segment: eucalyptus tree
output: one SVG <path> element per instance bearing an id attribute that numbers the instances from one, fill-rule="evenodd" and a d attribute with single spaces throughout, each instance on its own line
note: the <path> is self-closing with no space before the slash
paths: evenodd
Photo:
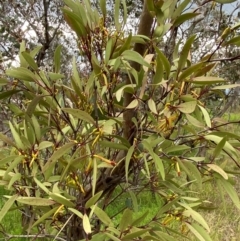
<path id="1" fill-rule="evenodd" d="M 207 10 L 213 12 L 215 7 L 230 0 L 204 1 L 160 1 L 146 0 L 142 2 L 140 20 L 134 18 L 131 2 L 116 0 L 113 8 L 104 0 L 93 2 L 86 0 L 81 1 L 65 0 L 61 9 L 65 22 L 51 20 L 52 26 L 68 25 L 76 41 L 79 57 L 74 54 L 71 66 L 71 76 L 64 65 L 65 52 L 61 45 L 56 47 L 51 61 L 43 41 L 42 48 L 34 45 L 27 48 L 25 42 L 20 42 L 19 65 L 7 69 L 1 80 L 3 90 L 0 96 L 7 111 L 8 119 L 6 133 L 0 133 L 0 138 L 5 145 L 0 152 L 0 184 L 12 191 L 12 195 L 6 196 L 7 200 L 0 213 L 0 222 L 13 206 L 21 211 L 23 224 L 26 234 L 20 236 L 11 234 L 6 230 L 1 230 L 7 238 L 20 237 L 47 238 L 57 240 L 175 240 L 188 235 L 189 231 L 200 240 L 211 240 L 211 230 L 197 209 L 205 203 L 198 196 L 207 181 L 216 183 L 217 191 L 223 188 L 236 206 L 240 208 L 238 196 L 229 179 L 231 171 L 226 168 L 227 162 L 218 164 L 219 157 L 227 158 L 239 168 L 239 136 L 224 129 L 229 123 L 210 114 L 211 110 L 207 103 L 210 94 L 222 89 L 237 88 L 238 84 L 228 85 L 224 79 L 217 75 L 217 63 L 222 61 L 214 56 L 227 47 L 238 46 L 239 40 L 237 34 L 240 24 L 228 24 L 218 34 L 216 46 L 199 56 L 198 47 L 202 35 L 194 32 L 197 24 L 205 19 L 200 16 L 206 9 L 206 4 L 213 6 Z M 151 218 L 146 219 L 147 212 L 136 218 L 134 213 L 138 208 L 140 196 L 143 191 L 154 196 L 160 207 Z M 125 200 L 128 196 L 132 201 L 132 207 L 119 208 L 116 213 L 122 213 L 120 220 L 112 221 L 115 215 L 107 211 L 117 207 L 116 203 L 118 199 Z M 138 25 L 137 32 L 129 31 L 131 23 Z M 206 154 L 202 154 L 202 147 L 206 147 Z M 49 36 L 53 36 L 55 31 L 51 32 L 49 27 Z M 45 56 L 39 61 L 42 52 Z"/>

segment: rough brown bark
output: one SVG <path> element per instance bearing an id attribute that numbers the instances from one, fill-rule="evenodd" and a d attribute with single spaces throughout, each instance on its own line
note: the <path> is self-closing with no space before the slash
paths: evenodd
<path id="1" fill-rule="evenodd" d="M 145 0 L 139 24 L 138 33 L 140 35 L 148 36 L 149 37 L 151 33 L 151 29 L 153 22 L 153 18 L 149 11 L 148 10 L 147 4 L 147 0 Z M 124 126 L 123 125 L 124 138 L 126 138 L 130 143 L 131 144 L 133 143 L 134 135 L 134 124 L 132 120 L 133 117 L 136 117 L 136 112 L 132 110 L 125 110 L 123 114 Z M 134 99 L 132 94 L 125 92 L 124 95 L 124 107 L 126 108 L 131 102 Z M 146 45 L 141 44 L 137 43 L 134 47 L 134 51 L 138 52 L 140 55 L 144 55 L 144 53 L 146 49 Z M 136 63 L 137 62 L 132 62 L 131 66 L 137 71 L 139 71 L 141 67 L 140 64 Z M 131 84 L 130 78 L 126 78 L 126 84 Z"/>

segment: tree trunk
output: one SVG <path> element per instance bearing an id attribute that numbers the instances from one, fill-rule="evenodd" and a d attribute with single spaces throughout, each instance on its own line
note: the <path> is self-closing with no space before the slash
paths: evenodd
<path id="1" fill-rule="evenodd" d="M 96 193 L 103 190 L 102 198 L 109 198 L 114 190 L 119 184 L 121 180 L 125 175 L 124 161 L 122 161 L 111 173 L 107 171 L 105 176 L 99 178 L 96 185 Z M 135 127 L 132 118 L 136 116 L 136 111 L 130 110 L 125 110 L 123 114 L 123 118 L 124 122 L 123 127 L 123 137 L 127 140 L 132 144 L 135 136 Z M 147 6 L 147 0 L 145 0 L 141 16 L 139 25 L 138 34 L 150 37 L 151 29 L 153 21 L 153 18 L 149 12 Z M 139 54 L 143 56 L 146 49 L 146 45 L 140 44 L 139 43 L 134 45 L 134 51 L 138 52 Z M 124 94 L 124 107 L 126 108 L 131 102 L 135 97 L 131 94 L 126 92 Z M 126 156 L 126 151 L 120 151 L 116 161 L 122 160 L 121 159 Z M 132 61 L 131 66 L 137 71 L 139 71 L 141 67 L 138 63 Z M 92 190 L 90 189 L 86 194 L 84 201 L 84 204 L 92 195 Z M 126 75 L 125 84 L 131 84 L 130 79 Z M 79 239 L 85 238 L 78 231 Z M 95 228 L 95 233 L 97 230 L 97 225 Z"/>
<path id="2" fill-rule="evenodd" d="M 138 29 L 138 34 L 150 37 L 153 22 L 153 18 L 149 11 L 148 12 L 147 4 L 147 0 L 145 0 L 142 12 Z M 130 143 L 131 144 L 133 143 L 135 128 L 132 118 L 136 117 L 136 111 L 130 110 L 125 110 L 123 114 L 124 126 L 123 132 L 124 134 L 124 138 L 126 138 Z M 126 108 L 134 99 L 133 95 L 131 93 L 125 92 L 124 93 L 124 107 Z M 136 43 L 133 50 L 143 56 L 147 46 L 139 43 Z M 136 71 L 139 71 L 141 67 L 140 64 L 136 63 L 137 62 L 132 62 L 131 65 Z M 131 84 L 131 80 L 127 76 L 125 81 L 126 85 Z"/>

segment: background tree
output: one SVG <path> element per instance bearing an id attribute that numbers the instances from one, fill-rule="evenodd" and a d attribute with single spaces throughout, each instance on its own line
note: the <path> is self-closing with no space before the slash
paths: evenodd
<path id="1" fill-rule="evenodd" d="M 1 184 L 13 192 L 0 212 L 0 221 L 14 204 L 22 213 L 22 221 L 28 237 L 66 240 L 174 240 L 191 232 L 200 240 L 211 240 L 208 225 L 197 210 L 205 203 L 189 190 L 196 190 L 200 193 L 205 182 L 215 182 L 228 193 L 234 204 L 239 208 L 239 199 L 229 180 L 227 162 L 219 163 L 218 159 L 223 156 L 228 158 L 238 167 L 239 150 L 239 136 L 233 133 L 227 132 L 222 128 L 230 124 L 212 115 L 208 100 L 210 95 L 218 90 L 234 88 L 239 85 L 221 85 L 227 81 L 217 75 L 218 70 L 217 63 L 222 63 L 223 59 L 216 58 L 217 54 L 239 43 L 239 38 L 236 34 L 240 24 L 228 25 L 219 31 L 215 47 L 204 53 L 199 54 L 199 39 L 204 38 L 196 29 L 195 25 L 204 20 L 200 15 L 204 12 L 216 11 L 219 2 L 224 4 L 223 0 L 206 2 L 178 1 L 144 1 L 138 26 L 138 34 L 126 33 L 129 27 L 128 12 L 132 21 L 131 2 L 116 1 L 113 9 L 105 0 L 97 2 L 64 0 L 65 6 L 61 9 L 63 17 L 74 33 L 80 56 L 73 58 L 70 78 L 68 69 L 64 65 L 64 47 L 57 46 L 50 64 L 50 45 L 44 45 L 49 37 L 56 36 L 49 26 L 66 26 L 61 22 L 51 20 L 46 26 L 46 17 L 41 27 L 45 29 L 43 37 L 42 47 L 27 48 L 24 42 L 20 43 L 19 60 L 19 67 L 12 67 L 6 70 L 5 77 L 1 78 L 2 92 L 0 96 L 2 104 L 9 121 L 7 125 L 10 130 L 0 134 L 0 138 L 6 145 L 1 151 L 0 169 Z M 160 208 L 149 221 L 145 220 L 146 214 L 135 218 L 131 209 L 125 207 L 109 218 L 107 210 L 115 205 L 116 200 L 122 197 L 129 197 L 132 201 L 133 209 L 137 210 L 140 195 L 143 190 L 155 196 Z M 111 221 L 114 216 L 120 212 L 124 212 L 118 224 Z M 46 6 L 50 7 L 50 2 L 42 1 L 43 10 L 42 17 L 46 16 Z M 10 56 L 8 47 L 4 56 Z M 13 236 L 3 231 L 8 238 Z M 19 27 L 23 24 L 20 16 Z M 201 154 L 204 146 L 206 154 Z M 33 9 L 34 3 L 28 5 Z M 54 37 L 49 44 L 53 44 Z M 57 14 L 60 9 L 56 7 Z"/>

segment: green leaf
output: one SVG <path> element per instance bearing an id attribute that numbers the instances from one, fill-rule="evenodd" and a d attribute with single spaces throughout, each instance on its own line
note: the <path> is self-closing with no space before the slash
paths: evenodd
<path id="1" fill-rule="evenodd" d="M 26 113 L 31 117 L 34 112 L 36 108 L 36 107 L 41 100 L 41 99 L 45 97 L 41 95 L 38 96 L 34 97 L 34 98 L 30 103 L 27 108 Z"/>
<path id="2" fill-rule="evenodd" d="M 10 180 L 8 184 L 8 187 L 6 187 L 10 190 L 12 186 L 16 181 L 20 180 L 22 175 L 19 173 L 15 173 L 14 175 Z"/>
<path id="3" fill-rule="evenodd" d="M 164 152 L 167 154 L 174 152 L 176 152 L 188 150 L 192 148 L 186 145 L 177 145 L 175 146 L 171 146 L 164 149 Z"/>
<path id="4" fill-rule="evenodd" d="M 189 114 L 190 113 L 194 112 L 195 109 L 197 104 L 197 101 L 190 101 L 182 103 L 177 106 L 176 106 L 179 110 L 180 111 L 183 113 Z"/>
<path id="5" fill-rule="evenodd" d="M 52 216 L 51 215 L 55 213 L 59 207 L 54 207 L 56 208 L 52 208 L 47 212 L 45 213 L 39 218 L 37 220 L 31 227 L 32 228 L 36 226 L 41 223 L 48 218 Z"/>
<path id="6" fill-rule="evenodd" d="M 156 53 L 157 51 L 157 56 L 160 58 L 165 70 L 166 74 L 165 79 L 168 79 L 170 74 L 171 66 L 168 60 L 164 54 L 156 47 L 155 46 Z"/>
<path id="7" fill-rule="evenodd" d="M 38 70 L 38 66 L 35 62 L 33 58 L 28 52 L 24 51 L 25 52 L 21 52 L 21 54 L 29 65 L 33 70 Z"/>
<path id="8" fill-rule="evenodd" d="M 138 205 L 137 198 L 134 192 L 130 190 L 128 191 L 132 201 L 132 204 L 134 212 L 137 212 L 138 210 Z"/>
<path id="9" fill-rule="evenodd" d="M 25 147 L 21 139 L 19 134 L 14 127 L 10 121 L 9 124 L 11 131 L 12 134 L 18 148 L 24 150 L 25 148 Z"/>
<path id="10" fill-rule="evenodd" d="M 163 181 L 165 178 L 165 174 L 164 167 L 162 161 L 159 156 L 155 153 L 154 152 L 151 146 L 148 141 L 144 140 L 143 139 L 142 143 L 145 149 L 148 150 L 149 153 L 152 157 L 154 161 L 156 168 L 159 172 L 161 174 Z"/>
<path id="11" fill-rule="evenodd" d="M 117 235 L 115 236 L 120 236 L 121 234 L 121 232 L 116 228 L 112 227 L 109 227 L 105 230 L 112 232 L 110 233 Z"/>
<path id="12" fill-rule="evenodd" d="M 153 159 L 155 163 L 156 169 L 160 174 L 163 180 L 165 180 L 165 172 L 163 163 L 161 159 L 158 155 L 154 153 L 153 158 Z"/>
<path id="13" fill-rule="evenodd" d="M 88 217 L 85 213 L 83 216 L 83 228 L 86 234 L 90 234 L 92 232 L 91 229 L 91 225 Z"/>
<path id="14" fill-rule="evenodd" d="M 80 17 L 82 21 L 81 23 L 85 26 L 87 25 L 87 12 L 85 8 L 84 9 L 84 4 L 81 3 L 83 2 L 77 2 L 70 0 L 64 0 L 64 1 L 66 4 L 67 5 L 71 8 L 71 10 L 79 16 L 80 16 Z"/>
<path id="15" fill-rule="evenodd" d="M 38 187 L 42 189 L 46 194 L 49 194 L 50 192 L 45 185 L 41 182 L 35 177 L 34 176 L 34 180 Z"/>
<path id="16" fill-rule="evenodd" d="M 224 45 L 228 45 L 229 44 L 233 45 L 240 46 L 240 36 L 236 36 L 238 37 L 235 37 L 226 42 Z"/>
<path id="17" fill-rule="evenodd" d="M 222 138 L 222 139 L 217 145 L 213 153 L 213 157 L 214 159 L 220 154 L 223 149 L 224 145 L 225 146 L 227 139 L 226 135 L 225 137 Z"/>
<path id="18" fill-rule="evenodd" d="M 128 178 L 129 166 L 132 156 L 134 152 L 134 146 L 131 146 L 128 151 L 126 156 L 125 165 L 125 170 L 126 182 L 128 182 Z"/>
<path id="19" fill-rule="evenodd" d="M 135 99 L 131 102 L 130 103 L 126 108 L 127 109 L 135 109 L 137 106 L 138 108 L 139 102 L 137 99 Z"/>
<path id="20" fill-rule="evenodd" d="M 147 54 L 144 58 L 145 61 L 150 65 L 154 56 L 154 54 Z M 143 65 L 143 69 L 145 73 L 148 71 L 148 67 L 144 66 Z"/>
<path id="21" fill-rule="evenodd" d="M 178 197 L 175 198 L 175 199 L 171 201 L 166 203 L 164 206 L 160 207 L 160 209 L 157 215 L 157 217 L 163 217 L 161 216 L 165 213 L 168 213 L 170 209 L 171 210 L 173 206 L 174 205 L 178 202 L 180 198 Z"/>
<path id="22" fill-rule="evenodd" d="M 215 0 L 215 2 L 222 4 L 227 4 L 232 3 L 238 1 L 236 0 Z"/>
<path id="23" fill-rule="evenodd" d="M 107 43 L 106 47 L 105 56 L 105 64 L 107 64 L 111 56 L 112 52 L 113 43 L 113 39 L 111 38 L 110 38 Z"/>
<path id="24" fill-rule="evenodd" d="M 20 43 L 19 56 L 20 62 L 20 66 L 23 67 L 28 68 L 28 64 L 25 59 L 22 55 L 21 53 L 25 51 L 26 51 L 26 46 L 25 41 L 23 41 Z"/>
<path id="25" fill-rule="evenodd" d="M 4 166 L 9 163 L 13 161 L 15 158 L 20 157 L 17 155 L 12 155 L 5 157 L 0 160 L 0 166 Z"/>
<path id="26" fill-rule="evenodd" d="M 32 126 L 30 121 L 32 120 L 28 119 L 27 115 L 26 118 L 24 121 L 24 126 L 23 124 L 24 132 L 24 137 L 22 137 L 23 141 L 25 141 L 24 138 L 25 136 L 26 140 L 27 141 L 30 143 L 30 147 L 34 145 L 36 142 L 36 140 L 34 130 Z"/>
<path id="27" fill-rule="evenodd" d="M 109 233 L 105 233 L 105 235 L 109 238 L 110 238 L 111 241 L 122 241 L 120 239 Z M 109 239 L 108 238 L 108 240 L 109 240 Z"/>
<path id="28" fill-rule="evenodd" d="M 220 174 L 223 178 L 227 180 L 228 179 L 228 175 L 227 174 L 222 168 L 217 165 L 213 164 L 207 164 L 208 167 L 214 171 Z"/>
<path id="29" fill-rule="evenodd" d="M 16 200 L 17 200 L 18 196 L 19 195 L 14 195 L 9 199 L 7 201 L 7 203 L 6 201 L 0 212 L 0 224 L 1 222 L 4 217 L 8 212 L 13 205 Z"/>
<path id="30" fill-rule="evenodd" d="M 63 74 L 58 73 L 48 72 L 48 77 L 49 75 L 50 80 L 55 81 L 59 80 L 65 77 Z"/>
<path id="31" fill-rule="evenodd" d="M 224 188 L 227 193 L 232 200 L 234 204 L 235 204 L 238 209 L 240 209 L 240 201 L 238 195 L 236 191 L 230 182 L 225 180 L 225 179 L 219 179 L 221 178 L 217 179 L 217 184 Z"/>
<path id="32" fill-rule="evenodd" d="M 38 54 L 42 47 L 40 44 L 39 46 L 37 46 L 30 52 L 30 56 L 33 58 L 36 58 L 34 57 Z"/>
<path id="33" fill-rule="evenodd" d="M 125 25 L 127 21 L 127 11 L 126 0 L 122 0 L 123 12 L 123 23 L 121 24 Z"/>
<path id="34" fill-rule="evenodd" d="M 102 147 L 113 148 L 111 149 L 126 150 L 126 152 L 129 148 L 125 145 L 122 144 L 109 141 L 107 141 L 103 140 L 105 141 L 100 141 L 98 142 L 100 146 L 101 145 Z"/>
<path id="35" fill-rule="evenodd" d="M 69 142 L 71 143 L 68 143 L 61 147 L 53 153 L 53 154 L 48 160 L 45 164 L 43 168 L 43 172 L 44 172 L 54 165 L 60 157 L 61 157 L 65 154 L 69 152 L 68 151 L 76 144 L 73 142 Z"/>
<path id="36" fill-rule="evenodd" d="M 54 203 L 56 202 L 63 205 L 67 207 L 73 208 L 75 206 L 74 203 L 73 203 L 65 197 L 58 193 L 49 193 L 49 196 L 55 201 Z"/>
<path id="37" fill-rule="evenodd" d="M 232 27 L 231 28 L 232 32 L 233 30 L 237 30 L 240 26 L 240 22 L 238 22 Z"/>
<path id="38" fill-rule="evenodd" d="M 3 86 L 8 84 L 9 82 L 9 80 L 4 79 L 0 77 L 0 86 Z"/>
<path id="39" fill-rule="evenodd" d="M 133 212 L 129 209 L 128 208 L 124 210 L 121 220 L 119 224 L 119 229 L 121 233 L 125 231 L 127 228 L 132 222 Z"/>
<path id="40" fill-rule="evenodd" d="M 152 36 L 157 37 L 158 37 L 158 38 L 162 36 L 164 33 L 164 25 L 160 24 L 160 25 L 156 27 L 154 31 L 154 35 Z"/>
<path id="41" fill-rule="evenodd" d="M 100 198 L 102 195 L 103 191 L 101 191 L 99 192 L 92 197 L 86 202 L 85 207 L 86 209 L 96 204 L 96 203 Z"/>
<path id="42" fill-rule="evenodd" d="M 193 65 L 189 67 L 181 73 L 181 74 L 178 79 L 180 81 L 184 80 L 189 76 L 198 70 L 201 69 L 204 64 L 205 63 L 200 62 L 202 63 L 198 63 Z"/>
<path id="43" fill-rule="evenodd" d="M 202 76 L 200 77 L 195 77 L 192 79 L 188 79 L 190 80 L 185 79 L 185 82 L 190 82 L 196 84 L 207 85 L 226 82 L 227 81 L 221 78 L 215 77 L 206 76 Z"/>
<path id="44" fill-rule="evenodd" d="M 203 114 L 205 121 L 208 127 L 211 128 L 211 120 L 209 115 L 206 109 L 199 105 L 198 106 L 201 110 Z"/>
<path id="45" fill-rule="evenodd" d="M 180 72 L 185 66 L 189 53 L 190 50 L 193 42 L 194 42 L 196 36 L 194 35 L 190 37 L 186 42 L 180 54 L 180 56 L 178 64 L 178 71 Z"/>
<path id="46" fill-rule="evenodd" d="M 158 54 L 156 58 L 156 64 L 157 62 L 155 74 L 153 78 L 153 84 L 157 84 L 161 83 L 163 79 L 163 75 L 164 73 L 162 59 L 160 54 Z"/>
<path id="47" fill-rule="evenodd" d="M 83 219 L 83 214 L 77 210 L 73 208 L 69 208 L 67 209 L 71 211 L 71 212 L 75 214 L 82 219 Z"/>
<path id="48" fill-rule="evenodd" d="M 18 197 L 16 200 L 20 203 L 33 206 L 47 206 L 54 205 L 56 202 L 53 200 L 44 198 L 30 197 Z"/>
<path id="49" fill-rule="evenodd" d="M 183 14 L 177 18 L 176 19 L 173 24 L 173 28 L 178 26 L 187 21 L 199 15 L 201 13 L 187 13 Z"/>
<path id="50" fill-rule="evenodd" d="M 54 53 L 54 71 L 55 73 L 59 73 L 60 72 L 61 64 L 61 52 L 62 46 L 61 45 L 57 46 L 57 47 Z"/>
<path id="51" fill-rule="evenodd" d="M 193 218 L 193 219 L 201 225 L 209 232 L 210 232 L 210 229 L 208 225 L 202 216 L 197 212 L 190 208 L 189 209 L 184 211 L 183 214 L 184 216 Z"/>
<path id="52" fill-rule="evenodd" d="M 230 154 L 233 153 L 237 156 L 238 156 L 236 151 L 232 145 L 227 141 L 226 142 L 223 148 L 223 150 L 224 150 L 228 153 Z M 221 142 L 222 138 L 218 136 L 213 135 L 209 134 L 211 135 L 207 135 L 203 137 L 207 140 L 208 140 L 212 141 L 217 144 Z"/>
<path id="53" fill-rule="evenodd" d="M 149 11 L 150 12 L 154 12 L 155 10 L 154 1 L 153 0 L 149 0 L 148 2 L 147 0 L 147 7 Z"/>
<path id="54" fill-rule="evenodd" d="M 94 125 L 95 125 L 95 122 L 91 115 L 90 116 L 87 112 L 77 109 L 67 108 L 63 108 L 62 110 L 74 116 L 75 117 L 76 117 L 81 120 L 85 121 Z"/>
<path id="55" fill-rule="evenodd" d="M 216 135 L 221 137 L 225 137 L 237 139 L 240 139 L 240 136 L 236 134 L 230 132 L 222 131 L 215 131 L 211 132 L 211 135 Z"/>
<path id="56" fill-rule="evenodd" d="M 133 226 L 137 226 L 141 224 L 139 223 L 141 223 L 145 220 L 149 213 L 148 209 L 147 211 L 146 211 L 139 217 L 134 220 L 133 221 L 131 225 Z"/>
<path id="57" fill-rule="evenodd" d="M 151 111 L 155 114 L 158 114 L 157 110 L 156 105 L 153 99 L 152 98 L 148 100 L 148 106 Z"/>
<path id="58" fill-rule="evenodd" d="M 84 5 L 86 14 L 85 16 L 87 19 L 87 23 L 84 25 L 88 24 L 89 27 L 93 30 L 95 27 L 97 23 L 98 25 L 99 21 L 98 15 L 97 11 L 93 11 L 90 0 L 82 0 L 82 2 Z"/>
<path id="59" fill-rule="evenodd" d="M 106 241 L 106 234 L 102 232 L 100 233 L 94 234 L 92 237 L 91 241 Z"/>
<path id="60" fill-rule="evenodd" d="M 139 63 L 141 65 L 145 66 L 149 68 L 151 68 L 151 65 L 145 61 L 143 57 L 138 53 L 132 50 L 127 50 L 122 53 L 122 57 L 126 60 L 133 61 Z"/>
<path id="61" fill-rule="evenodd" d="M 121 25 L 119 21 L 120 5 L 120 0 L 115 0 L 115 4 L 114 11 L 115 9 L 114 14 L 114 21 L 116 29 L 116 31 L 120 31 L 121 29 Z"/>
<path id="62" fill-rule="evenodd" d="M 33 126 L 35 131 L 36 138 L 39 142 L 41 139 L 43 130 L 41 129 L 37 118 L 33 115 L 31 119 L 32 121 Z"/>
<path id="63" fill-rule="evenodd" d="M 6 74 L 11 77 L 14 78 L 19 79 L 25 81 L 34 82 L 36 78 L 36 77 L 31 71 L 26 68 L 22 67 L 17 67 L 19 68 L 13 68 L 6 70 Z"/>
<path id="64" fill-rule="evenodd" d="M 123 236 L 121 240 L 135 240 L 135 239 L 140 237 L 144 234 L 150 230 L 151 229 L 141 229 L 143 230 L 138 230 L 130 233 L 125 236 Z"/>
<path id="65" fill-rule="evenodd" d="M 180 99 L 186 102 L 191 101 L 196 101 L 196 97 L 195 99 L 191 94 L 185 94 L 187 95 L 182 95 L 181 94 Z"/>
<path id="66" fill-rule="evenodd" d="M 103 16 L 106 16 L 107 12 L 106 7 L 106 0 L 100 0 L 99 3 Z"/>
<path id="67" fill-rule="evenodd" d="M 173 7 L 175 11 L 173 12 L 172 17 L 174 19 L 181 15 L 182 13 L 189 4 L 191 0 L 183 0 L 185 1 L 181 1 L 178 5 L 179 6 L 177 6 L 173 4 Z"/>
<path id="68" fill-rule="evenodd" d="M 102 69 L 100 64 L 95 54 L 93 53 L 92 52 L 91 61 L 93 70 L 95 75 L 98 76 L 102 73 Z"/>
<path id="69" fill-rule="evenodd" d="M 204 228 L 196 223 L 192 223 L 191 226 L 203 237 L 205 241 L 212 241 L 211 237 L 209 235 Z"/>
<path id="70" fill-rule="evenodd" d="M 96 158 L 93 158 L 93 166 L 92 181 L 92 195 L 94 196 L 96 188 L 97 180 L 97 162 Z"/>
<path id="71" fill-rule="evenodd" d="M 210 89 L 214 90 L 216 89 L 219 90 L 224 90 L 233 88 L 240 87 L 240 84 L 232 84 L 228 85 L 223 85 L 215 86 L 212 88 Z"/>
<path id="72" fill-rule="evenodd" d="M 7 179 L 7 178 L 9 174 L 9 172 L 10 172 L 15 168 L 16 168 L 19 163 L 23 160 L 24 156 L 21 156 L 23 155 L 17 157 L 10 163 L 8 164 L 10 164 L 4 174 L 4 175 L 3 179 Z M 13 176 L 12 174 L 11 176 Z"/>
<path id="73" fill-rule="evenodd" d="M 87 34 L 87 33 L 86 29 L 84 25 L 85 25 L 83 21 L 84 19 L 86 22 L 86 18 L 82 18 L 83 15 L 77 14 L 72 12 L 66 8 L 62 8 L 62 9 L 64 16 L 65 19 L 68 24 L 78 36 L 79 37 L 81 38 L 86 36 Z"/>
<path id="74" fill-rule="evenodd" d="M 2 140 L 2 141 L 10 146 L 17 148 L 17 147 L 14 142 L 11 142 L 13 141 L 6 136 L 0 132 L 0 140 Z"/>
<path id="75" fill-rule="evenodd" d="M 38 149 L 38 150 L 42 150 L 48 148 L 48 147 L 52 147 L 54 144 L 51 142 L 47 141 L 43 141 L 39 144 Z"/>
<path id="76" fill-rule="evenodd" d="M 171 236 L 165 232 L 159 231 L 153 231 L 153 234 L 159 238 L 160 240 L 169 241 L 176 241 L 175 237 Z"/>
<path id="77" fill-rule="evenodd" d="M 98 217 L 101 222 L 107 226 L 111 226 L 112 224 L 112 222 L 108 215 L 100 208 L 96 206 L 90 208 L 94 210 L 93 211 L 97 217 Z"/>
<path id="78" fill-rule="evenodd" d="M 194 126 L 202 128 L 203 126 L 204 128 L 204 124 L 196 119 L 196 118 L 188 114 L 186 114 L 186 117 L 189 122 Z"/>
<path id="79" fill-rule="evenodd" d="M 177 158 L 178 160 L 178 162 L 181 170 L 182 168 L 190 178 L 191 180 L 195 180 L 197 185 L 200 190 L 202 189 L 202 179 L 201 174 L 195 164 L 190 161 L 186 160 L 181 160 Z"/>
<path id="80" fill-rule="evenodd" d="M 136 84 L 128 84 L 130 85 L 125 85 L 116 91 L 116 98 L 118 102 L 121 100 L 122 96 L 124 90 L 127 89 L 133 92 L 135 87 L 136 87 Z"/>
<path id="81" fill-rule="evenodd" d="M 72 70 L 71 83 L 74 89 L 80 98 L 83 96 L 81 90 L 81 80 L 79 76 L 79 74 L 77 69 L 76 60 L 74 56 L 72 64 Z"/>
<path id="82" fill-rule="evenodd" d="M 190 224 L 186 222 L 185 223 L 185 224 L 194 235 L 201 241 L 206 241 L 202 235 Z"/>

